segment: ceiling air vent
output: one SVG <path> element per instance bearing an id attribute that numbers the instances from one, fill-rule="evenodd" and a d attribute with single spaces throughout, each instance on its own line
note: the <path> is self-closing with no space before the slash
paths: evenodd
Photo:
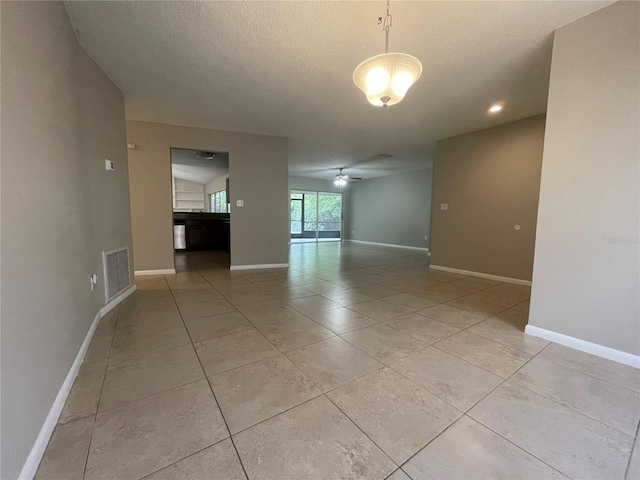
<path id="1" fill-rule="evenodd" d="M 217 155 L 213 152 L 203 151 L 196 151 L 195 154 L 198 158 L 202 159 L 206 159 L 208 160 L 212 159 Z"/>
<path id="2" fill-rule="evenodd" d="M 128 246 L 120 249 L 107 252 L 103 252 L 103 257 L 105 281 L 105 293 L 107 302 L 111 300 L 130 285 L 129 252 Z"/>

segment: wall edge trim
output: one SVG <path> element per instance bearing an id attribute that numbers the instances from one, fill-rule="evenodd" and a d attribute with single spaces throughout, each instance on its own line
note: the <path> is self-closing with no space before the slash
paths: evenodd
<path id="1" fill-rule="evenodd" d="M 111 310 L 136 290 L 137 286 L 133 285 L 104 306 L 97 312 L 74 361 L 71 366 L 67 375 L 54 401 L 19 475 L 18 479 L 25 480 L 30 480 L 34 478 L 52 435 L 75 380 L 78 374 L 96 330 L 102 318 Z"/>
<path id="2" fill-rule="evenodd" d="M 230 266 L 230 270 L 246 270 L 259 269 L 282 268 L 288 268 L 290 263 L 281 263 L 279 264 L 268 264 L 246 265 L 234 265 Z"/>
<path id="3" fill-rule="evenodd" d="M 636 355 L 608 347 L 583 340 L 556 332 L 548 330 L 528 324 L 525 328 L 525 333 L 555 343 L 580 351 L 630 366 L 640 370 L 640 355 Z"/>
<path id="4" fill-rule="evenodd" d="M 422 251 L 429 252 L 429 248 L 409 246 L 396 244 L 392 244 L 376 242 L 348 239 L 344 239 L 343 241 L 370 245 L 404 249 Z"/>
<path id="5" fill-rule="evenodd" d="M 155 270 L 143 270 L 135 271 L 134 274 L 136 276 L 163 275 L 167 275 L 174 274 L 176 273 L 175 269 L 159 269 Z"/>
<path id="6" fill-rule="evenodd" d="M 129 296 L 137 290 L 137 285 L 133 284 L 124 291 L 113 299 L 100 309 L 100 313 L 103 318 L 107 314 L 114 308 L 123 301 Z"/>
<path id="7" fill-rule="evenodd" d="M 456 273 L 470 276 L 492 280 L 501 281 L 506 283 L 510 283 L 518 285 L 531 286 L 532 282 L 528 280 L 519 279 L 483 273 L 442 266 L 434 265 L 430 265 L 429 268 L 446 272 L 452 273 Z"/>

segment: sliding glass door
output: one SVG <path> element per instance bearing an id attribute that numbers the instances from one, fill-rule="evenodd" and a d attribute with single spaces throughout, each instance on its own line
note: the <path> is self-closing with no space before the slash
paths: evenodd
<path id="1" fill-rule="evenodd" d="M 334 193 L 299 191 L 291 191 L 291 226 L 290 231 L 292 242 L 340 241 L 342 229 L 342 195 Z"/>

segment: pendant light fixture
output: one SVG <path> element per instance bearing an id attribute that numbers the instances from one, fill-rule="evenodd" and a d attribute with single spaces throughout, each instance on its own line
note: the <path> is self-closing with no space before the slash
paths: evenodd
<path id="1" fill-rule="evenodd" d="M 355 70 L 353 76 L 354 83 L 364 92 L 369 102 L 374 105 L 385 107 L 399 103 L 404 97 L 409 88 L 419 79 L 422 73 L 422 66 L 419 60 L 410 55 L 399 53 L 389 53 L 389 31 L 392 25 L 392 17 L 390 13 L 389 0 L 387 0 L 385 17 L 379 19 L 385 33 L 385 53 L 370 58 L 361 63 Z"/>

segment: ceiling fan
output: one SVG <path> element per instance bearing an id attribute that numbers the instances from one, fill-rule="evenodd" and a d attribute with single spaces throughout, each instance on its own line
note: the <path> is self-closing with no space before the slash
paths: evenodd
<path id="1" fill-rule="evenodd" d="M 352 177 L 346 174 L 343 174 L 343 169 L 345 168 L 339 168 L 339 173 L 335 178 L 334 183 L 335 185 L 340 187 L 341 188 L 346 185 L 348 180 L 362 180 L 362 177 Z"/>

